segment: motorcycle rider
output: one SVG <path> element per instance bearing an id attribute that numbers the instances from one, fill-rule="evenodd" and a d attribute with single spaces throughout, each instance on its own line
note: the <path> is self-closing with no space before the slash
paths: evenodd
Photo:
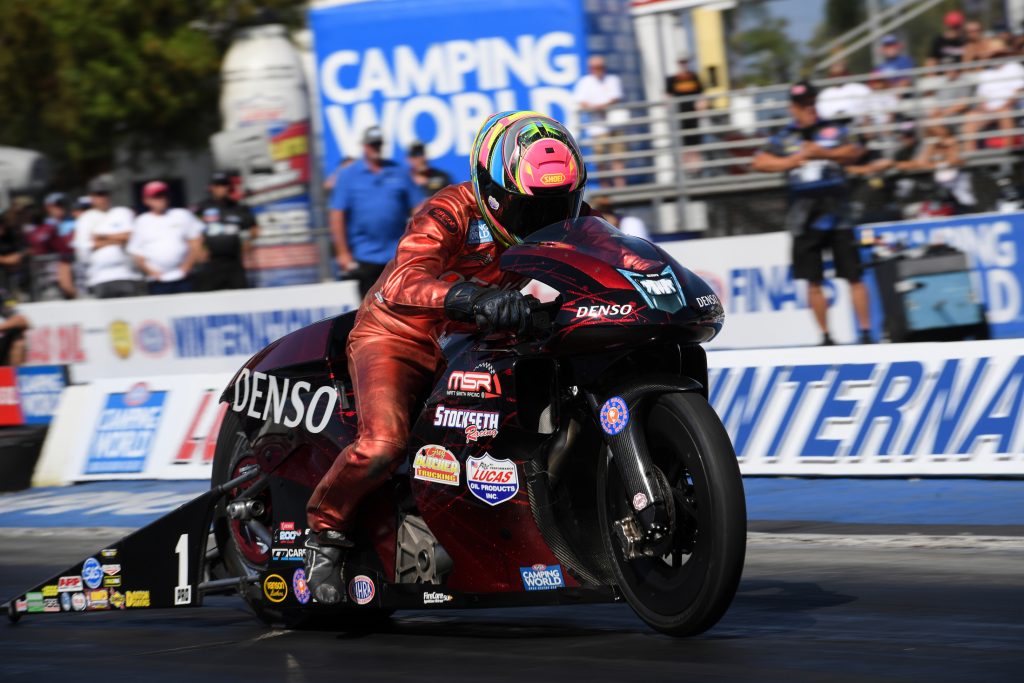
<path id="1" fill-rule="evenodd" d="M 491 115 L 478 130 L 470 155 L 471 181 L 448 186 L 422 205 L 408 225 L 394 257 L 364 299 L 348 339 L 347 352 L 358 417 L 358 433 L 354 441 L 340 453 L 311 496 L 306 510 L 311 531 L 306 538 L 305 567 L 307 582 L 319 602 L 334 605 L 347 599 L 342 569 L 356 509 L 363 497 L 385 481 L 405 456 L 412 412 L 421 393 L 430 387 L 441 355 L 436 339 L 449 323 L 468 323 L 486 331 L 525 332 L 531 316 L 530 301 L 518 291 L 522 277 L 499 270 L 499 254 L 541 227 L 589 212 L 582 200 L 587 177 L 580 150 L 569 130 L 555 120 L 532 111 L 508 111 Z"/>

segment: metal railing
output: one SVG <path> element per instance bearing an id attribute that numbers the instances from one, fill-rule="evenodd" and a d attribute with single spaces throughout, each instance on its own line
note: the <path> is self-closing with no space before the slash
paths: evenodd
<path id="1" fill-rule="evenodd" d="M 580 143 L 587 161 L 596 169 L 589 174 L 601 192 L 617 203 L 651 205 L 653 211 L 666 202 L 676 202 L 677 229 L 685 229 L 683 204 L 690 200 L 784 187 L 784 175 L 753 172 L 751 158 L 764 147 L 774 132 L 791 121 L 788 111 L 788 83 L 736 90 L 716 95 L 699 95 L 617 104 L 616 108 L 629 112 L 628 122 L 595 121 L 581 124 Z M 1012 101 L 1012 112 L 985 111 L 986 98 L 977 94 L 975 76 L 979 71 L 1021 59 L 1013 58 L 887 72 L 883 78 L 892 81 L 910 80 L 907 86 L 886 88 L 885 93 L 893 96 L 895 105 L 891 111 L 866 114 L 850 123 L 851 132 L 867 139 L 867 146 L 888 153 L 896 146 L 891 136 L 912 121 L 922 142 L 928 141 L 928 129 L 941 125 L 952 129 L 959 143 L 1004 139 L 1009 143 L 1001 149 L 978 148 L 961 151 L 963 166 L 971 167 L 1013 164 L 1016 139 L 1024 135 L 1020 92 L 1007 98 Z M 626 144 L 626 152 L 594 154 L 594 145 L 607 143 L 609 139 L 589 137 L 585 131 L 595 125 L 612 130 L 613 141 Z M 965 134 L 956 130 L 969 120 L 989 125 L 1006 119 L 1013 121 L 1010 130 L 986 130 L 984 126 L 976 133 Z M 849 83 L 865 83 L 880 76 L 867 75 L 817 80 L 818 89 Z M 679 111 L 680 103 L 723 105 L 695 111 Z M 965 112 L 934 116 L 939 101 L 943 110 L 959 105 Z M 965 95 L 941 100 L 938 95 L 954 90 L 968 89 Z M 684 145 L 684 138 L 700 137 L 700 144 Z M 931 78 L 948 75 L 951 71 L 960 74 L 955 80 Z M 683 121 L 698 121 L 695 128 L 683 128 Z M 905 120 L 897 122 L 892 117 L 898 114 Z"/>

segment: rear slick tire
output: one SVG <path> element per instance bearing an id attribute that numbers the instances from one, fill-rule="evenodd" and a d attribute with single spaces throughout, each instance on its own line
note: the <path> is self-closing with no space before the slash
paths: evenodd
<path id="1" fill-rule="evenodd" d="M 608 456 L 602 458 L 598 479 L 599 518 L 608 555 L 620 591 L 638 616 L 651 627 L 663 633 L 680 637 L 700 634 L 718 623 L 732 602 L 742 574 L 746 545 L 746 510 L 742 481 L 733 447 L 721 421 L 702 396 L 690 393 L 671 393 L 656 398 L 642 417 L 650 456 L 672 492 L 675 517 L 672 551 L 659 558 L 626 559 L 612 523 L 633 513 L 617 469 Z"/>

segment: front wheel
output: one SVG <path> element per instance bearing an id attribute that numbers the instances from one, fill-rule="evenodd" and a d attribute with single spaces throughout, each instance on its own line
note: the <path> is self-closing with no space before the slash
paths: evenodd
<path id="1" fill-rule="evenodd" d="M 699 634 L 715 625 L 727 610 L 736 592 L 744 564 L 746 541 L 746 510 L 742 482 L 732 444 L 717 415 L 702 396 L 690 393 L 672 393 L 657 397 L 643 419 L 648 450 L 663 488 L 672 493 L 673 531 L 671 546 L 663 556 L 627 558 L 614 524 L 633 515 L 629 497 L 610 455 L 602 459 L 598 480 L 599 516 L 605 544 L 619 588 L 634 611 L 651 627 L 668 635 L 687 636 Z"/>

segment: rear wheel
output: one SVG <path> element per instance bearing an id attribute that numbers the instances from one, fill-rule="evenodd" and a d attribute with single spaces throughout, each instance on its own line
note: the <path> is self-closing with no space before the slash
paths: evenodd
<path id="1" fill-rule="evenodd" d="M 650 627 L 674 636 L 696 635 L 715 625 L 726 611 L 735 594 L 742 573 L 746 543 L 746 511 L 741 477 L 731 442 L 717 415 L 700 395 L 675 392 L 659 397 L 647 412 L 644 425 L 648 448 L 663 488 L 672 494 L 673 532 L 671 547 L 660 557 L 627 558 L 615 530 L 615 522 L 632 516 L 631 500 L 610 457 L 603 458 L 598 483 L 600 524 L 618 586 L 632 608 Z"/>

